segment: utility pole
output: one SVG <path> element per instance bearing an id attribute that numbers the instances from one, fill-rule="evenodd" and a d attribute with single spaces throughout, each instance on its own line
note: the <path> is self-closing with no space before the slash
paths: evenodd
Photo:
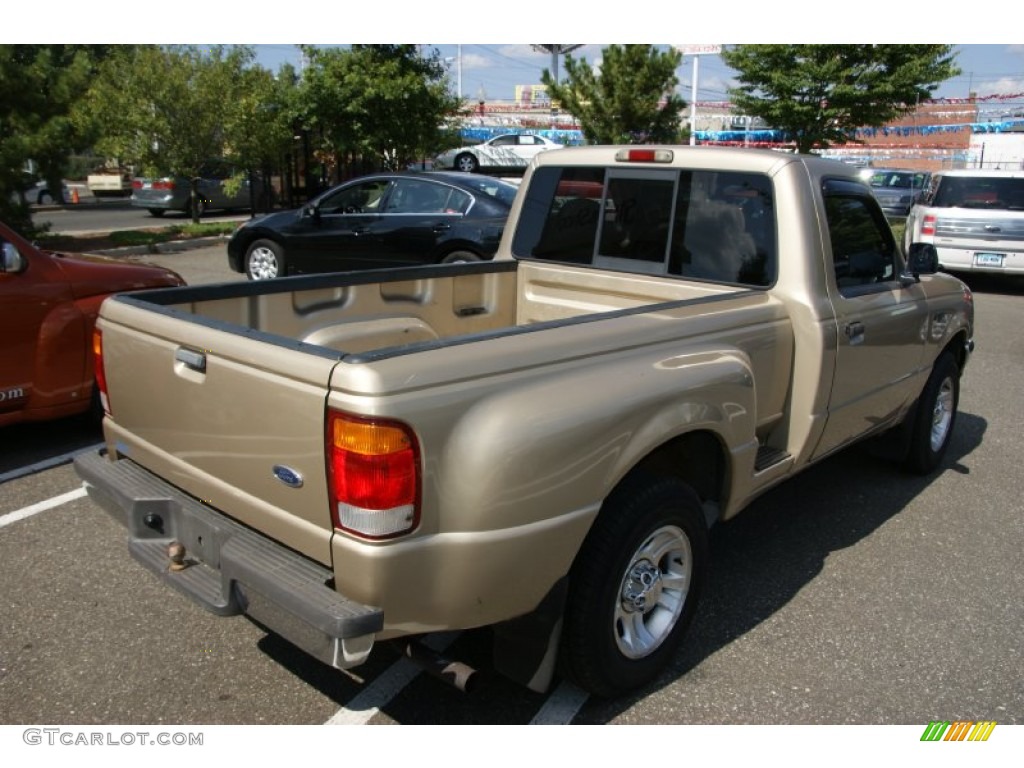
<path id="1" fill-rule="evenodd" d="M 546 52 L 551 54 L 551 69 L 553 80 L 557 85 L 558 81 L 558 56 L 580 48 L 584 44 L 534 44 L 531 46 L 535 51 L 542 52 Z M 552 104 L 551 111 L 551 121 L 552 127 L 556 126 L 557 108 Z"/>

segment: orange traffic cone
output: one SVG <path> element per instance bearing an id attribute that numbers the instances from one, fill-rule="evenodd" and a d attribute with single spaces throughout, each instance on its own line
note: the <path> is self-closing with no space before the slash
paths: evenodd
<path id="1" fill-rule="evenodd" d="M 72 188 L 71 195 L 71 204 L 79 204 L 80 200 L 79 195 L 77 188 Z"/>

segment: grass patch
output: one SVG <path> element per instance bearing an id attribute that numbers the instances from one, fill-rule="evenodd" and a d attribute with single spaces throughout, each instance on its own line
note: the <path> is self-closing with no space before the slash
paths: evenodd
<path id="1" fill-rule="evenodd" d="M 43 249 L 80 253 L 100 251 L 123 247 L 142 246 L 153 246 L 160 243 L 230 235 L 239 226 L 239 222 L 202 222 L 198 224 L 188 223 L 142 229 L 118 230 L 107 233 L 77 236 L 42 234 L 36 240 Z"/>

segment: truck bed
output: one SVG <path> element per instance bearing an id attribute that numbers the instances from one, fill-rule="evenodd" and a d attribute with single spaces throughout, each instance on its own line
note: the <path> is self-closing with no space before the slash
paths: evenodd
<path id="1" fill-rule="evenodd" d="M 705 343 L 713 342 L 716 330 L 739 336 L 766 369 L 774 365 L 782 343 L 781 369 L 787 371 L 792 350 L 788 323 L 782 306 L 763 292 L 572 267 L 509 261 L 312 276 L 264 282 L 206 286 L 119 296 L 105 305 L 100 325 L 105 337 L 107 370 L 131 370 L 132 375 L 108 377 L 112 416 L 105 425 L 109 449 L 132 458 L 194 496 L 325 564 L 331 562 L 331 534 L 323 433 L 325 405 L 361 413 L 403 417 L 411 402 L 421 418 L 432 409 L 470 408 L 474 399 L 489 398 L 511 379 L 537 380 L 556 367 L 589 367 L 592 376 L 639 345 L 674 344 L 683 336 L 700 335 Z M 283 456 L 300 458 L 305 480 L 300 489 L 286 487 L 269 472 L 253 473 L 253 466 L 272 466 Z M 757 393 L 769 418 L 780 411 L 787 378 L 777 376 L 778 388 L 762 384 Z M 691 318 L 684 331 L 678 319 Z"/>

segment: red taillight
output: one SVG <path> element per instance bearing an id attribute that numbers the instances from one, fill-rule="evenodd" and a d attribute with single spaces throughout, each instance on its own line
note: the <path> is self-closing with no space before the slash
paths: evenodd
<path id="1" fill-rule="evenodd" d="M 419 449 L 415 437 L 406 425 L 388 420 L 366 419 L 329 411 L 327 426 L 328 469 L 330 480 L 332 521 L 335 527 L 369 538 L 379 539 L 397 536 L 413 530 L 419 522 Z"/>
<path id="2" fill-rule="evenodd" d="M 98 328 L 94 328 L 92 343 L 94 361 L 95 381 L 99 391 L 100 400 L 104 411 L 107 415 L 111 413 L 105 373 L 103 356 L 102 333 Z"/>
<path id="3" fill-rule="evenodd" d="M 151 189 L 158 190 L 166 190 L 173 191 L 175 188 L 175 184 L 173 180 L 161 180 L 155 181 L 151 184 Z"/>
<path id="4" fill-rule="evenodd" d="M 922 220 L 921 235 L 933 236 L 935 232 L 936 215 L 925 215 Z"/>
<path id="5" fill-rule="evenodd" d="M 139 179 L 134 179 L 131 183 L 132 189 L 138 190 L 143 188 L 143 182 Z"/>

